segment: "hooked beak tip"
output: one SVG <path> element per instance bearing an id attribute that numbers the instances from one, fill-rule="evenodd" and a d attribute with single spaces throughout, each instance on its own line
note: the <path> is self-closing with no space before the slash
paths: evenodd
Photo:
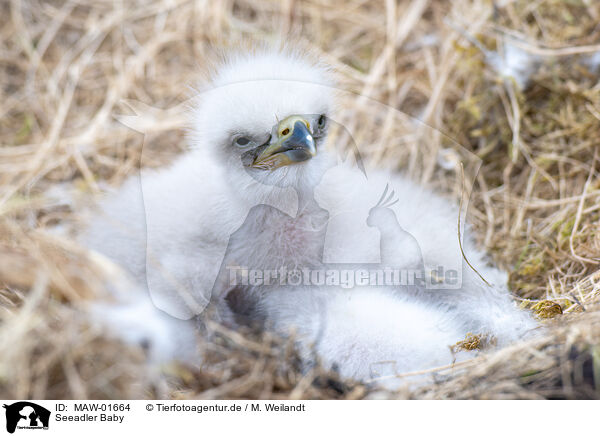
<path id="1" fill-rule="evenodd" d="M 273 169 L 290 164 L 303 162 L 310 159 L 316 155 L 316 148 L 315 141 L 309 129 L 306 121 L 299 117 L 294 117 L 293 123 L 289 123 L 289 118 L 281 122 L 283 123 L 288 121 L 287 127 L 282 131 L 284 132 L 291 129 L 291 131 L 282 136 L 275 142 L 266 147 L 256 158 L 251 167 L 263 169 Z"/>

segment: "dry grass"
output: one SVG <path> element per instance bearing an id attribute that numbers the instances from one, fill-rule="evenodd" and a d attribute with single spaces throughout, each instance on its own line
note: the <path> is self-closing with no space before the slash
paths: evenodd
<path id="1" fill-rule="evenodd" d="M 142 1 L 12 1 L 0 5 L 0 398 L 138 398 L 142 397 L 209 398 L 361 398 L 368 395 L 427 398 L 598 398 L 600 390 L 600 261 L 598 143 L 600 136 L 600 75 L 588 61 L 600 48 L 600 5 L 590 0 L 497 1 L 481 0 L 440 1 L 430 0 L 347 1 L 341 4 L 329 0 L 247 1 L 154 0 Z M 104 295 L 114 269 L 72 242 L 81 202 L 136 173 L 143 156 L 143 166 L 160 166 L 185 149 L 181 118 L 176 113 L 154 124 L 146 139 L 116 121 L 113 115 L 129 111 L 119 103 L 127 98 L 165 109 L 185 101 L 189 91 L 181 85 L 197 83 L 203 65 L 217 50 L 253 41 L 271 40 L 290 35 L 323 56 L 339 71 L 341 87 L 348 91 L 339 119 L 350 131 L 370 164 L 396 167 L 456 198 L 460 195 L 460 167 L 430 156 L 480 158 L 483 166 L 475 178 L 468 212 L 481 243 L 510 274 L 510 285 L 523 304 L 548 319 L 543 337 L 485 354 L 453 367 L 429 371 L 431 383 L 414 392 L 383 393 L 362 385 L 349 385 L 319 371 L 300 375 L 292 349 L 269 338 L 251 338 L 225 331 L 206 348 L 210 357 L 200 370 L 178 367 L 166 368 L 167 379 L 143 364 L 143 352 L 106 339 L 80 315 L 83 302 Z M 541 59 L 528 87 L 522 90 L 493 70 L 480 48 L 500 53 L 510 34 Z"/>

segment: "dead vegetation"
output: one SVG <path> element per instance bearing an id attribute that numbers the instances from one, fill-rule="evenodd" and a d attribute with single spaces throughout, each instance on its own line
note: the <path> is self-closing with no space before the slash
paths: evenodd
<path id="1" fill-rule="evenodd" d="M 368 396 L 424 398 L 598 398 L 600 390 L 600 260 L 598 148 L 600 125 L 600 5 L 587 0 L 472 0 L 448 1 L 422 0 L 333 2 L 326 0 L 249 1 L 151 0 L 144 1 L 14 0 L 0 4 L 0 352 L 0 398 L 362 398 Z M 459 159 L 482 164 L 478 174 L 469 166 L 473 179 L 469 207 L 470 220 L 481 242 L 510 274 L 510 286 L 523 304 L 545 319 L 543 336 L 497 351 L 489 351 L 454 366 L 425 372 L 432 382 L 414 392 L 383 393 L 372 387 L 344 383 L 321 371 L 299 374 L 293 350 L 275 340 L 222 332 L 216 342 L 204 345 L 210 358 L 199 370 L 175 366 L 163 369 L 167 379 L 143 364 L 143 351 L 107 339 L 81 315 L 81 303 L 105 294 L 112 269 L 72 241 L 82 202 L 122 182 L 142 166 L 161 166 L 185 149 L 182 117 L 177 110 L 151 123 L 146 138 L 115 120 L 115 114 L 132 113 L 122 100 L 139 101 L 156 108 L 177 108 L 190 94 L 185 84 L 201 83 L 203 66 L 220 49 L 288 36 L 317 52 L 337 69 L 345 96 L 339 121 L 348 128 L 369 164 L 397 167 L 457 198 L 461 191 Z M 503 60 L 515 44 L 533 61 L 523 85 L 492 60 Z"/>

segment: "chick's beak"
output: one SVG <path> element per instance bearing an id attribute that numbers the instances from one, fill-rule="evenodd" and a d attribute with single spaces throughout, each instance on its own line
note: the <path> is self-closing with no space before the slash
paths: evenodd
<path id="1" fill-rule="evenodd" d="M 272 136 L 273 140 L 257 155 L 251 166 L 255 168 L 266 169 L 272 170 L 283 166 L 305 161 L 316 155 L 316 148 L 314 139 L 310 131 L 309 124 L 303 117 L 297 116 L 290 116 L 279 123 L 274 130 Z"/>

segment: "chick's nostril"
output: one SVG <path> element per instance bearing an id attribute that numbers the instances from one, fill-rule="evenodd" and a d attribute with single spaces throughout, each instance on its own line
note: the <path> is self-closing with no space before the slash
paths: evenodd
<path id="1" fill-rule="evenodd" d="M 289 134 L 290 130 L 289 128 L 285 128 L 281 133 L 282 136 L 285 136 Z"/>

